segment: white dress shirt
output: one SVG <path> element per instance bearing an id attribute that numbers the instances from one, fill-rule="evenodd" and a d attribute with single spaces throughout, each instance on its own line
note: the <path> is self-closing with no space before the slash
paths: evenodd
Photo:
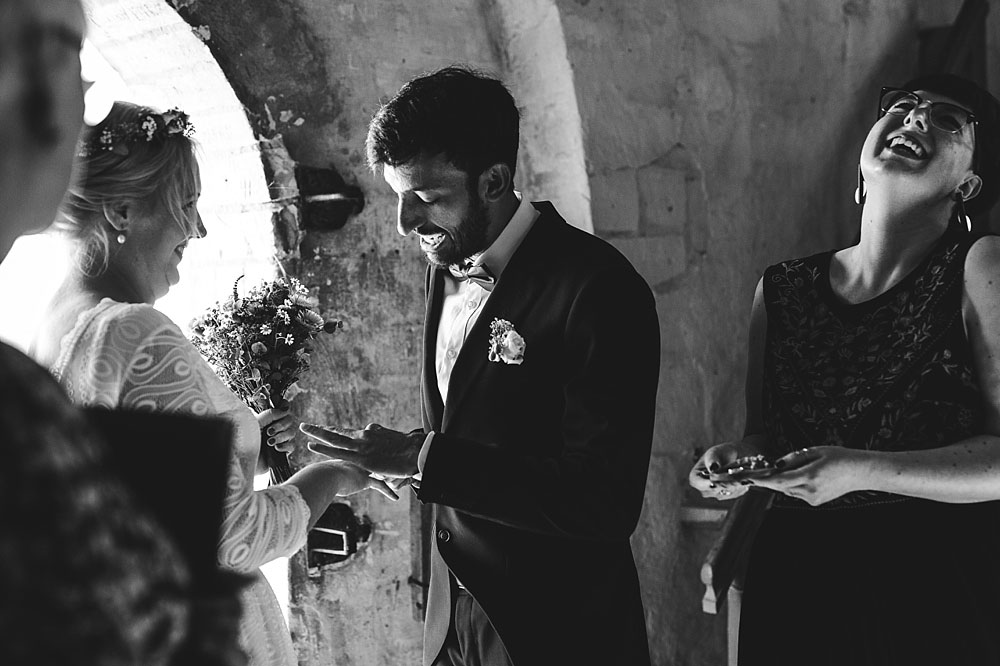
<path id="1" fill-rule="evenodd" d="M 448 389 L 452 370 L 467 337 L 490 295 L 492 288 L 485 287 L 471 280 L 460 281 L 445 272 L 444 296 L 435 345 L 435 372 L 438 389 L 444 403 L 448 401 Z M 514 191 L 520 203 L 512 218 L 494 242 L 483 252 L 470 258 L 473 265 L 486 267 L 498 282 L 514 253 L 528 233 L 538 216 L 538 212 L 520 193 Z M 434 435 L 432 431 L 427 437 L 418 458 L 418 467 L 421 471 Z"/>

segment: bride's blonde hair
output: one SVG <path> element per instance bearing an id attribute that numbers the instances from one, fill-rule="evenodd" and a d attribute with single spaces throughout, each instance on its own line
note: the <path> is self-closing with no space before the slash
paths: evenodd
<path id="1" fill-rule="evenodd" d="M 85 129 L 74 165 L 73 180 L 61 206 L 54 228 L 67 234 L 78 243 L 76 258 L 82 271 L 92 277 L 106 271 L 117 232 L 111 225 L 105 212 L 124 202 L 145 211 L 166 209 L 173 220 L 184 228 L 189 224 L 184 209 L 185 199 L 193 189 L 196 170 L 195 145 L 186 115 L 177 110 L 162 113 L 148 107 L 116 101 L 108 115 L 99 125 Z"/>

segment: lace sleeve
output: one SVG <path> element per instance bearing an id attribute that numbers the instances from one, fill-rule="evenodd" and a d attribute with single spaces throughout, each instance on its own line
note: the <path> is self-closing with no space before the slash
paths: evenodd
<path id="1" fill-rule="evenodd" d="M 259 446 L 259 434 L 255 417 L 219 380 L 173 322 L 150 306 L 120 306 L 120 312 L 88 327 L 93 333 L 82 336 L 77 346 L 90 351 L 81 355 L 90 359 L 90 381 L 72 382 L 79 387 L 87 385 L 88 404 L 155 411 L 174 411 L 202 415 L 219 415 L 229 418 L 234 424 L 235 438 L 228 476 L 219 557 L 221 565 L 239 571 L 252 571 L 268 561 L 293 553 L 304 545 L 309 511 L 297 488 L 289 484 L 253 491 L 253 477 Z"/>

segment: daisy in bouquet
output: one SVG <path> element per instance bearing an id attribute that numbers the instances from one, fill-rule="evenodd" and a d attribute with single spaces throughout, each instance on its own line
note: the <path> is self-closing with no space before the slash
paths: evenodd
<path id="1" fill-rule="evenodd" d="M 293 398 L 300 391 L 296 383 L 310 363 L 311 342 L 322 332 L 331 333 L 342 327 L 342 321 L 326 321 L 317 311 L 318 303 L 297 279 L 284 277 L 256 286 L 243 296 L 239 294 L 237 280 L 229 297 L 211 307 L 191 322 L 191 341 L 226 385 L 246 404 L 256 412 L 276 407 Z M 286 455 L 267 445 L 262 445 L 262 454 L 270 470 L 272 482 L 280 482 L 290 477 L 291 471 Z"/>

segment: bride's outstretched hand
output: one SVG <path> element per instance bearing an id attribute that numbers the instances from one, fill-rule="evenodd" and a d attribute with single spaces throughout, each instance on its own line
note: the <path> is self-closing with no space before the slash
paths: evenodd
<path id="1" fill-rule="evenodd" d="M 349 463 L 329 461 L 325 461 L 317 464 L 330 467 L 336 472 L 335 482 L 336 486 L 336 493 L 338 497 L 346 497 L 369 489 L 374 490 L 392 500 L 398 500 L 398 494 L 385 480 L 372 475 L 368 471 Z"/>

